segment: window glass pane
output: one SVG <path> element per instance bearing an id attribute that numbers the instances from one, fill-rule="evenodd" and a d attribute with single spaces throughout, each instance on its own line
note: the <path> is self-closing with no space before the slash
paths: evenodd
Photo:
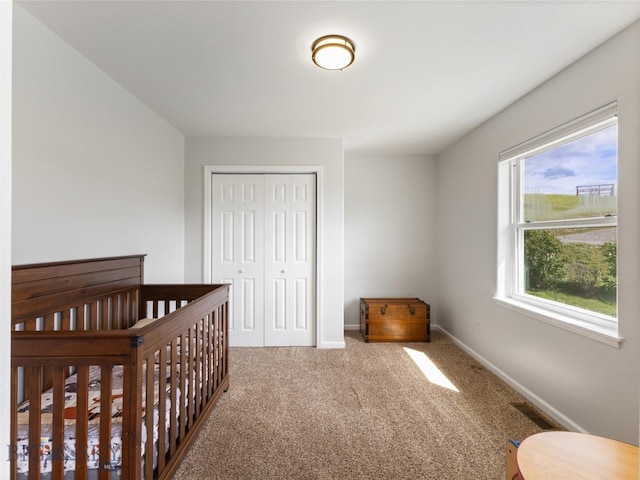
<path id="1" fill-rule="evenodd" d="M 524 293 L 614 317 L 617 316 L 617 227 L 601 227 L 594 228 L 524 230 Z"/>
<path id="2" fill-rule="evenodd" d="M 617 214 L 617 125 L 613 125 L 560 146 L 522 160 L 523 176 L 523 221 L 528 222 L 599 217 Z"/>

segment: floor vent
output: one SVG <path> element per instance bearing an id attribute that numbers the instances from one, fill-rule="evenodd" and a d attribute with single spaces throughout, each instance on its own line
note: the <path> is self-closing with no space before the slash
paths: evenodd
<path id="1" fill-rule="evenodd" d="M 522 413 L 537 425 L 544 430 L 550 430 L 558 428 L 551 424 L 536 412 L 532 407 L 525 403 L 512 403 L 511 405 Z"/>

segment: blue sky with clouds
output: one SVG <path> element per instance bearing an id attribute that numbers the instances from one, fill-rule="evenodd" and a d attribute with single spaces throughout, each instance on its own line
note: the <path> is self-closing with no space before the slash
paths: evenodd
<path id="1" fill-rule="evenodd" d="M 617 124 L 551 150 L 534 156 L 525 160 L 525 193 L 558 194 L 565 194 L 576 195 L 576 186 L 587 185 L 615 184 L 615 190 L 617 194 Z"/>

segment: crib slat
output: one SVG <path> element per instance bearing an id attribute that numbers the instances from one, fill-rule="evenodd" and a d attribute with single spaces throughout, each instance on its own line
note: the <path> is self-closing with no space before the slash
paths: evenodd
<path id="1" fill-rule="evenodd" d="M 136 290 L 132 290 L 131 297 L 130 318 L 133 324 L 138 318 L 140 295 L 139 289 L 134 289 Z"/>
<path id="2" fill-rule="evenodd" d="M 126 304 L 126 295 L 122 293 L 117 295 L 118 308 L 117 312 L 119 320 L 123 328 L 128 328 L 129 324 L 127 323 Z"/>
<path id="3" fill-rule="evenodd" d="M 212 387 L 214 392 L 217 388 L 218 384 L 218 364 L 219 334 L 218 330 L 219 320 L 219 309 L 216 309 L 212 314 L 212 323 L 213 335 L 212 346 L 213 350 L 212 355 L 212 361 L 213 363 L 211 379 L 212 377 Z"/>
<path id="4" fill-rule="evenodd" d="M 215 394 L 217 387 L 217 362 L 216 358 L 217 354 L 218 334 L 217 329 L 217 312 L 218 311 L 214 310 L 211 315 L 211 324 L 212 336 L 210 348 L 211 348 L 211 397 Z"/>
<path id="5" fill-rule="evenodd" d="M 98 306 L 97 301 L 95 302 L 91 302 L 89 305 L 89 329 L 92 330 L 98 330 Z"/>
<path id="6" fill-rule="evenodd" d="M 210 365 L 209 348 L 209 316 L 205 315 L 202 320 L 202 342 L 201 351 L 202 357 L 201 361 L 202 371 L 202 409 L 206 406 L 207 400 L 209 397 L 209 383 L 210 373 L 209 369 Z"/>
<path id="7" fill-rule="evenodd" d="M 200 331 L 201 323 L 199 320 L 194 326 L 193 332 L 194 338 L 191 348 L 191 352 L 193 377 L 194 392 L 193 399 L 193 412 L 191 416 L 194 421 L 199 416 L 200 412 L 201 386 L 201 369 L 199 368 L 200 362 L 199 350 L 200 348 Z"/>
<path id="8" fill-rule="evenodd" d="M 77 367 L 76 423 L 76 446 L 75 450 L 76 464 L 76 478 L 87 478 L 87 454 L 88 432 L 88 400 L 89 378 L 89 366 L 82 365 Z"/>
<path id="9" fill-rule="evenodd" d="M 114 318 L 120 326 L 120 328 L 127 328 L 130 326 L 124 322 L 122 294 L 119 294 L 114 297 Z"/>
<path id="10" fill-rule="evenodd" d="M 122 327 L 120 328 L 127 328 L 131 325 L 127 322 L 125 311 L 126 307 L 125 296 L 123 295 L 118 295 L 118 310 L 119 320 Z"/>
<path id="11" fill-rule="evenodd" d="M 216 311 L 216 343 L 215 347 L 216 377 L 216 389 L 220 385 L 222 377 L 221 352 L 222 354 L 222 339 L 221 332 L 224 330 L 222 325 L 223 319 L 222 311 L 219 307 Z"/>
<path id="12" fill-rule="evenodd" d="M 178 357 L 177 338 L 174 338 L 171 343 L 171 363 L 170 367 L 171 383 L 171 393 L 170 430 L 170 436 L 169 457 L 172 458 L 176 450 L 176 437 L 178 433 L 177 429 L 178 427 L 176 418 L 178 410 L 178 397 L 179 383 L 176 381 L 179 375 L 178 370 Z"/>
<path id="13" fill-rule="evenodd" d="M 209 360 L 210 362 L 209 353 L 209 320 L 208 315 L 205 315 L 202 320 L 202 341 L 201 352 L 202 356 L 201 360 L 202 370 L 201 377 L 202 375 L 202 405 L 201 410 L 203 410 L 206 405 L 209 395 L 208 391 L 209 387 Z"/>
<path id="14" fill-rule="evenodd" d="M 186 433 L 187 413 L 187 382 L 187 356 L 186 352 L 189 339 L 187 335 L 183 332 L 180 338 L 181 343 L 180 360 L 180 385 L 181 387 L 179 404 L 180 412 L 180 439 L 184 438 Z"/>
<path id="15" fill-rule="evenodd" d="M 123 320 L 124 324 L 129 325 L 129 326 L 134 324 L 134 318 L 131 312 L 131 295 L 129 291 L 123 295 Z"/>
<path id="16" fill-rule="evenodd" d="M 188 382 L 189 386 L 188 399 L 188 407 L 187 430 L 190 430 L 193 424 L 195 408 L 195 362 L 193 357 L 194 353 L 195 333 L 195 325 L 189 329 L 188 360 L 187 358 L 188 366 Z"/>
<path id="17" fill-rule="evenodd" d="M 213 344 L 214 352 L 213 356 L 214 366 L 213 376 L 214 388 L 216 392 L 220 381 L 219 376 L 219 367 L 220 369 L 219 361 L 220 339 L 220 308 L 215 308 L 217 309 L 213 312 L 214 338 L 214 346 Z"/>
<path id="18" fill-rule="evenodd" d="M 85 310 L 84 306 L 79 306 L 76 310 L 76 316 L 77 314 L 76 323 L 76 330 L 81 331 L 85 331 L 86 329 L 86 320 L 85 322 L 86 317 Z"/>
<path id="19" fill-rule="evenodd" d="M 203 359 L 202 354 L 202 321 L 201 319 L 196 323 L 195 330 L 195 335 L 196 337 L 192 355 L 194 359 L 195 377 L 194 383 L 195 391 L 195 408 L 194 410 L 196 418 L 200 416 L 202 407 L 202 384 L 201 380 L 202 370 L 202 363 Z"/>
<path id="20" fill-rule="evenodd" d="M 133 447 L 136 443 L 131 440 L 136 438 L 139 444 L 139 435 L 135 435 L 135 431 L 131 432 L 131 420 L 132 416 L 137 418 L 135 409 L 140 409 L 140 403 L 133 403 L 135 407 L 131 408 L 132 402 L 140 398 L 137 396 L 138 388 L 131 391 L 129 387 L 132 383 L 131 379 L 132 369 L 127 364 L 123 368 L 123 392 L 127 394 L 123 399 L 122 426 L 121 439 L 121 465 L 122 467 L 121 478 L 133 478 L 140 477 L 140 472 L 135 473 L 130 470 L 131 464 L 131 458 L 135 458 L 139 467 L 140 458 L 139 449 L 137 455 Z"/>
<path id="21" fill-rule="evenodd" d="M 29 480 L 37 480 L 40 476 L 40 455 L 41 448 L 40 444 L 41 436 L 40 424 L 41 418 L 41 367 L 25 367 L 27 389 L 29 396 L 29 475 Z"/>
<path id="22" fill-rule="evenodd" d="M 62 480 L 64 476 L 64 436 L 65 376 L 65 367 L 61 366 L 57 366 L 53 368 L 53 411 L 52 432 L 53 436 L 52 443 L 52 476 L 53 480 Z"/>
<path id="23" fill-rule="evenodd" d="M 224 304 L 220 307 L 223 314 L 223 320 L 220 331 L 220 335 L 223 340 L 223 344 L 224 348 L 223 353 L 221 360 L 222 368 L 222 373 L 226 378 L 228 371 L 228 336 L 227 338 L 228 330 L 228 304 Z"/>
<path id="24" fill-rule="evenodd" d="M 136 291 L 130 291 L 127 295 L 127 311 L 128 321 L 129 325 L 134 325 L 137 319 L 136 298 Z"/>
<path id="25" fill-rule="evenodd" d="M 208 315 L 205 315 L 202 320 L 202 344 L 200 348 L 202 357 L 201 358 L 201 365 L 202 371 L 201 375 L 202 383 L 201 393 L 202 397 L 202 402 L 201 411 L 206 404 L 206 401 L 209 396 L 208 392 L 209 384 L 208 377 L 209 373 L 208 338 L 209 333 L 208 324 Z"/>
<path id="26" fill-rule="evenodd" d="M 218 354 L 217 359 L 218 365 L 217 367 L 218 385 L 221 383 L 225 375 L 224 361 L 226 341 L 225 334 L 227 328 L 226 323 L 226 311 L 223 305 L 222 307 L 218 309 L 219 313 L 218 324 Z"/>
<path id="27" fill-rule="evenodd" d="M 71 330 L 71 314 L 70 309 L 66 309 L 61 312 L 60 321 L 60 329 L 63 330 Z"/>
<path id="28" fill-rule="evenodd" d="M 98 476 L 99 480 L 109 480 L 110 471 L 103 467 L 110 465 L 111 426 L 112 404 L 113 399 L 112 392 L 112 366 L 101 366 L 100 379 L 100 397 L 101 401 L 99 421 L 100 425 L 99 440 L 99 455 L 100 465 Z"/>
<path id="29" fill-rule="evenodd" d="M 100 321 L 102 330 L 110 330 L 114 328 L 110 321 L 109 314 L 109 298 L 107 297 L 100 301 Z"/>
<path id="30" fill-rule="evenodd" d="M 55 315 L 56 314 L 52 313 L 51 314 L 47 314 L 44 318 L 44 328 L 42 329 L 49 331 L 55 330 Z"/>
<path id="31" fill-rule="evenodd" d="M 120 296 L 121 306 L 122 324 L 127 326 L 127 328 L 133 324 L 129 311 L 130 306 L 129 299 L 129 293 L 125 293 Z"/>
<path id="32" fill-rule="evenodd" d="M 153 461 L 154 457 L 153 450 L 154 444 L 153 437 L 154 415 L 154 372 L 153 357 L 145 359 L 146 365 L 146 380 L 145 417 L 145 424 L 147 435 L 147 440 L 145 446 L 145 464 L 144 466 L 145 472 L 144 479 L 153 479 Z"/>
<path id="33" fill-rule="evenodd" d="M 213 392 L 215 388 L 215 372 L 214 368 L 215 364 L 214 359 L 215 359 L 214 340 L 215 337 L 213 335 L 215 327 L 215 313 L 213 312 L 207 316 L 207 324 L 209 328 L 209 335 L 207 341 L 207 363 L 209 366 L 209 370 L 207 374 L 207 384 L 209 388 L 207 392 L 207 402 L 213 396 Z"/>
<path id="34" fill-rule="evenodd" d="M 143 429 L 145 429 L 142 424 L 143 416 L 143 396 L 144 392 L 142 386 L 145 380 L 143 376 L 144 361 L 142 348 L 135 348 L 131 353 L 131 364 L 124 367 L 123 385 L 126 385 L 127 395 L 123 400 L 123 428 L 122 461 L 123 468 L 121 478 L 139 479 L 143 477 L 142 465 L 141 461 L 144 453 L 141 445 Z"/>
<path id="35" fill-rule="evenodd" d="M 162 346 L 159 351 L 158 359 L 159 363 L 158 376 L 159 374 L 158 389 L 159 394 L 158 403 L 158 410 L 159 414 L 158 427 L 158 471 L 163 471 L 165 467 L 166 451 L 166 438 L 165 431 L 167 414 L 166 407 L 166 387 L 167 389 L 166 374 L 167 370 L 166 365 L 166 347 Z"/>

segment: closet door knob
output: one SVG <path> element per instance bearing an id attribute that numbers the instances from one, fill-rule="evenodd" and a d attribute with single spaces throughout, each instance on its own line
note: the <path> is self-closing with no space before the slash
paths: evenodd
<path id="1" fill-rule="evenodd" d="M 283 269 L 282 271 L 281 269 L 281 274 L 285 274 L 286 272 L 287 271 Z"/>
<path id="2" fill-rule="evenodd" d="M 243 268 L 242 270 L 241 268 L 238 272 L 239 274 L 243 274 L 244 272 Z"/>

